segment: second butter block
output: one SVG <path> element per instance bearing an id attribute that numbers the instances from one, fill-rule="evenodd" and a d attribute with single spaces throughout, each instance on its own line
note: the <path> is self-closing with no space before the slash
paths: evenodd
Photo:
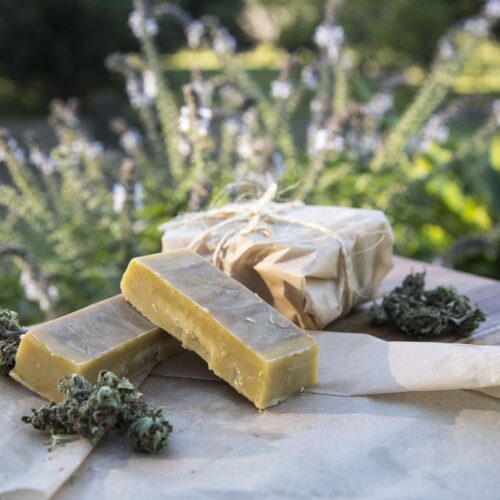
<path id="1" fill-rule="evenodd" d="M 261 409 L 277 404 L 289 395 L 317 382 L 317 345 L 313 338 L 294 325 L 252 292 L 193 252 L 185 249 L 135 258 L 130 263 L 122 279 L 121 287 L 124 297 L 146 317 L 181 341 L 183 346 L 198 353 L 213 371 Z"/>
<path id="2" fill-rule="evenodd" d="M 75 373 L 82 375 L 92 382 L 96 381 L 99 371 L 106 368 L 120 376 L 132 377 L 175 354 L 181 350 L 179 342 L 151 323 L 126 302 L 122 296 L 115 296 L 75 312 L 34 327 L 22 337 L 16 359 L 15 369 L 10 373 L 13 378 L 38 394 L 50 400 L 58 401 L 63 397 L 56 386 L 62 377 Z"/>

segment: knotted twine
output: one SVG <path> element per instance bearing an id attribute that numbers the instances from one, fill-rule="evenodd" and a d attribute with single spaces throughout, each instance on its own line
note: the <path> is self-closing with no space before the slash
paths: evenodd
<path id="1" fill-rule="evenodd" d="M 282 222 L 300 226 L 315 230 L 335 240 L 339 245 L 340 255 L 339 262 L 340 274 L 345 284 L 345 293 L 343 299 L 343 315 L 351 310 L 353 299 L 353 289 L 351 281 L 351 261 L 343 240 L 338 234 L 323 225 L 287 216 L 282 213 L 305 205 L 301 202 L 297 201 L 285 203 L 272 203 L 278 187 L 273 183 L 263 196 L 251 203 L 228 205 L 203 212 L 180 215 L 160 228 L 177 228 L 193 222 L 202 222 L 208 218 L 222 218 L 221 222 L 215 224 L 209 227 L 193 239 L 186 247 L 196 252 L 200 246 L 207 243 L 208 239 L 222 229 L 228 226 L 235 226 L 222 233 L 216 242 L 211 258 L 212 264 L 222 270 L 223 266 L 223 256 L 231 239 L 237 235 L 244 236 L 255 232 L 259 232 L 270 238 L 273 233 L 269 222 Z"/>

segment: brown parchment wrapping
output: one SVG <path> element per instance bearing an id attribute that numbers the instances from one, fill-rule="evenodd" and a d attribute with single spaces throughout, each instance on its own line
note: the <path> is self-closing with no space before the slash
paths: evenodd
<path id="1" fill-rule="evenodd" d="M 187 351 L 159 365 L 144 385 L 145 396 L 156 405 L 165 405 L 174 428 L 167 453 L 152 457 L 134 453 L 127 444 L 115 439 L 105 439 L 90 459 L 57 494 L 53 500 L 171 499 L 308 499 L 313 498 L 388 499 L 466 499 L 471 498 L 498 499 L 500 480 L 497 473 L 500 456 L 500 422 L 499 401 L 476 391 L 444 390 L 431 392 L 433 388 L 452 389 L 478 387 L 499 382 L 498 346 L 464 346 L 449 344 L 388 342 L 363 334 L 337 334 L 333 332 L 313 332 L 320 345 L 320 385 L 288 399 L 279 405 L 260 412 L 222 380 L 216 378 L 194 353 Z M 386 392 L 417 390 L 426 391 L 359 397 L 345 397 L 336 395 Z"/>
<path id="2" fill-rule="evenodd" d="M 218 209 L 179 217 L 161 226 L 163 252 L 188 246 L 259 295 L 300 327 L 313 330 L 321 329 L 337 318 L 348 313 L 352 307 L 375 297 L 380 283 L 392 267 L 393 232 L 385 216 L 381 211 L 329 206 L 309 206 L 297 203 L 283 204 L 257 201 L 249 203 L 231 204 Z"/>
<path id="3" fill-rule="evenodd" d="M 88 440 L 81 438 L 49 451 L 47 447 L 50 440 L 49 434 L 35 429 L 21 422 L 22 415 L 30 415 L 30 408 L 37 408 L 48 402 L 41 397 L 33 393 L 9 377 L 0 375 L 0 500 L 49 500 L 64 483 L 70 479 L 72 475 L 88 457 L 94 447 Z M 131 379 L 136 386 L 140 386 L 148 376 L 149 369 Z M 130 447 L 128 440 L 124 439 L 125 445 Z"/>
<path id="4" fill-rule="evenodd" d="M 112 433 L 104 438 L 89 458 L 92 447 L 84 438 L 48 453 L 44 443 L 48 436 L 21 423 L 19 418 L 44 402 L 8 377 L 0 377 L 0 500 L 90 499 L 142 498 L 232 498 L 236 497 L 289 498 L 333 497 L 333 488 L 340 480 L 352 497 L 369 498 L 406 498 L 405 492 L 416 491 L 415 498 L 457 498 L 456 489 L 459 484 L 464 498 L 473 498 L 479 484 L 484 498 L 497 498 L 500 481 L 495 473 L 500 459 L 500 423 L 499 400 L 474 392 L 458 389 L 478 389 L 498 398 L 500 394 L 500 347 L 426 342 L 388 342 L 362 333 L 311 332 L 319 344 L 319 383 L 275 407 L 259 412 L 248 401 L 215 375 L 195 353 L 186 351 L 158 365 L 142 387 L 149 402 L 154 406 L 165 406 L 174 429 L 167 452 L 155 457 L 134 452 L 129 441 Z M 411 473 L 393 475 L 393 471 L 381 467 L 377 457 L 383 462 Z M 434 481 L 437 466 L 448 481 Z M 393 495 L 386 495 L 388 486 L 396 488 Z M 369 486 L 360 478 L 373 477 Z M 484 484 L 489 484 L 490 495 L 485 495 Z M 297 463 L 302 473 L 297 476 Z M 473 486 L 468 483 L 478 476 Z"/>

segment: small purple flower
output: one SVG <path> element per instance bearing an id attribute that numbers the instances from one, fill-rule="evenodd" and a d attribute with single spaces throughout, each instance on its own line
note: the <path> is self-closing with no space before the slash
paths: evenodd
<path id="1" fill-rule="evenodd" d="M 284 158 L 281 152 L 277 151 L 275 151 L 274 153 L 273 151 L 271 158 L 274 166 L 279 174 L 282 174 L 285 170 L 286 167 Z"/>
<path id="2" fill-rule="evenodd" d="M 179 126 L 179 131 L 186 134 L 189 132 L 190 128 L 190 121 L 189 110 L 188 106 L 184 105 L 185 106 L 182 106 L 180 110 L 178 128 Z"/>
<path id="3" fill-rule="evenodd" d="M 126 197 L 127 196 L 125 188 L 121 183 L 115 183 L 113 186 L 112 196 L 113 198 L 113 211 L 116 213 L 121 213 L 125 205 Z"/>
<path id="4" fill-rule="evenodd" d="M 189 48 L 196 49 L 200 47 L 203 36 L 205 32 L 205 28 L 201 22 L 196 20 L 186 25 L 185 32 Z"/>
<path id="5" fill-rule="evenodd" d="M 240 130 L 240 124 L 237 119 L 233 118 L 229 118 L 231 119 L 226 120 L 225 124 L 227 129 L 232 135 L 236 135 Z"/>
<path id="6" fill-rule="evenodd" d="M 370 115 L 381 117 L 390 110 L 393 106 L 393 98 L 391 94 L 385 93 L 380 93 L 375 95 L 369 103 L 365 107 L 365 112 Z"/>
<path id="7" fill-rule="evenodd" d="M 179 152 L 183 158 L 188 158 L 191 153 L 191 147 L 190 143 L 186 140 L 184 138 L 180 137 L 177 142 L 177 147 Z"/>
<path id="8" fill-rule="evenodd" d="M 316 131 L 311 135 L 312 143 L 310 149 L 310 154 L 316 154 L 322 152 L 336 152 L 341 153 L 345 148 L 345 141 L 343 137 L 337 134 L 330 136 L 328 129 L 323 128 Z"/>
<path id="9" fill-rule="evenodd" d="M 200 107 L 198 110 L 198 114 L 201 119 L 206 121 L 209 122 L 211 121 L 213 116 L 213 110 L 207 107 Z"/>
<path id="10" fill-rule="evenodd" d="M 140 183 L 136 183 L 134 186 L 134 192 L 133 196 L 134 202 L 134 206 L 136 210 L 143 210 L 144 208 L 144 201 L 145 193 L 144 186 Z"/>
<path id="11" fill-rule="evenodd" d="M 140 135 L 137 131 L 132 129 L 129 129 L 123 133 L 120 138 L 120 143 L 124 150 L 128 152 L 132 152 L 138 150 L 140 147 L 142 140 Z"/>
<path id="12" fill-rule="evenodd" d="M 19 146 L 17 140 L 12 137 L 8 139 L 7 144 L 8 147 L 15 160 L 19 163 L 24 163 L 26 158 L 26 156 L 24 150 L 20 147 Z"/>
<path id="13" fill-rule="evenodd" d="M 492 20 L 495 20 L 500 18 L 500 0 L 488 0 L 484 7 L 483 12 L 486 17 Z"/>
<path id="14" fill-rule="evenodd" d="M 339 58 L 340 50 L 344 40 L 344 31 L 342 27 L 338 26 L 333 26 L 329 24 L 321 24 L 316 29 L 314 36 L 314 41 L 319 48 L 325 50 L 331 60 L 335 61 Z"/>
<path id="15" fill-rule="evenodd" d="M 500 99 L 493 101 L 492 106 L 492 113 L 498 127 L 499 125 L 500 127 Z"/>
<path id="16" fill-rule="evenodd" d="M 236 150 L 239 156 L 244 159 L 249 160 L 254 156 L 255 152 L 255 146 L 253 141 L 253 137 L 247 134 L 243 134 L 238 137 L 236 145 Z"/>
<path id="17" fill-rule="evenodd" d="M 213 39 L 213 49 L 217 54 L 222 55 L 230 55 L 234 53 L 236 49 L 236 42 L 234 38 L 228 31 L 226 28 L 219 28 L 216 32 Z"/>
<path id="18" fill-rule="evenodd" d="M 132 11 L 129 17 L 128 23 L 133 33 L 136 38 L 141 38 L 147 35 L 151 36 L 155 36 L 158 32 L 158 25 L 157 20 L 151 17 L 145 18 L 140 11 Z"/>
<path id="19" fill-rule="evenodd" d="M 87 146 L 87 151 L 88 155 L 92 158 L 96 158 L 104 153 L 104 147 L 102 143 L 98 141 L 91 141 Z"/>
<path id="20" fill-rule="evenodd" d="M 126 80 L 126 89 L 131 105 L 135 108 L 140 108 L 152 104 L 156 96 L 156 80 L 154 74 L 150 70 L 146 70 L 144 74 L 141 82 L 137 76 L 132 76 Z"/>
<path id="21" fill-rule="evenodd" d="M 153 102 L 157 94 L 157 86 L 156 77 L 152 70 L 146 69 L 143 74 L 143 90 L 144 96 L 149 102 Z"/>
<path id="22" fill-rule="evenodd" d="M 49 176 L 55 171 L 57 166 L 56 162 L 51 158 L 43 153 L 39 148 L 35 147 L 36 148 L 30 148 L 29 153 L 29 158 L 32 164 L 36 166 L 45 176 Z"/>
<path id="23" fill-rule="evenodd" d="M 310 109 L 312 113 L 319 113 L 321 112 L 323 107 L 322 103 L 320 99 L 313 99 L 310 104 Z"/>
<path id="24" fill-rule="evenodd" d="M 431 147 L 432 143 L 436 143 L 440 144 L 444 143 L 448 140 L 449 136 L 449 128 L 443 124 L 442 117 L 438 114 L 431 116 L 431 117 L 423 128 L 422 133 L 421 139 L 418 145 L 418 149 L 422 152 L 426 152 Z"/>
<path id="25" fill-rule="evenodd" d="M 438 46 L 438 54 L 441 59 L 446 61 L 452 59 L 455 53 L 455 48 L 452 42 L 447 38 L 443 38 L 440 42 Z"/>
<path id="26" fill-rule="evenodd" d="M 330 146 L 329 146 L 332 151 L 338 152 L 342 152 L 345 148 L 345 142 L 343 137 L 339 135 L 334 135 L 331 142 Z"/>
<path id="27" fill-rule="evenodd" d="M 305 86 L 310 89 L 313 90 L 317 89 L 319 82 L 317 75 L 313 68 L 311 66 L 308 66 L 304 67 L 301 73 L 301 79 Z"/>
<path id="28" fill-rule="evenodd" d="M 212 118 L 213 118 L 213 111 L 207 107 L 201 107 L 197 110 L 194 119 L 191 115 L 191 111 L 187 105 L 181 107 L 178 126 L 180 133 L 187 134 L 194 129 L 198 135 L 205 137 L 208 136 L 209 131 Z"/>
<path id="29" fill-rule="evenodd" d="M 281 80 L 276 80 L 271 83 L 271 96 L 277 100 L 287 100 L 291 97 L 293 90 L 292 84 L 290 82 Z"/>
<path id="30" fill-rule="evenodd" d="M 488 33 L 489 25 L 487 20 L 481 17 L 475 17 L 467 20 L 464 24 L 464 29 L 472 35 L 476 37 L 482 37 Z"/>

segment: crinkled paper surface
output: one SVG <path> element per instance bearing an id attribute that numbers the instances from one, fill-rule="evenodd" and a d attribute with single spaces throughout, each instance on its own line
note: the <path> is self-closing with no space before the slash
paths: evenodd
<path id="1" fill-rule="evenodd" d="M 383 212 L 373 210 L 326 206 L 292 205 L 269 203 L 260 217 L 252 216 L 253 204 L 228 205 L 216 211 L 195 214 L 193 219 L 174 220 L 163 225 L 162 249 L 166 251 L 188 246 L 203 234 L 204 238 L 192 248 L 210 261 L 219 248 L 220 261 L 216 265 L 266 300 L 290 320 L 302 327 L 313 330 L 323 328 L 337 318 L 347 313 L 352 306 L 374 298 L 381 282 L 392 267 L 393 232 Z M 345 266 L 341 254 L 343 250 L 348 262 Z M 241 214 L 249 213 L 248 218 L 242 218 Z"/>
<path id="2" fill-rule="evenodd" d="M 56 496 L 56 500 L 135 499 L 236 499 L 271 498 L 300 499 L 320 498 L 441 499 L 474 498 L 489 499 L 498 498 L 499 485 L 498 468 L 500 457 L 500 417 L 498 400 L 473 391 L 450 391 L 383 395 L 367 397 L 344 397 L 306 393 L 291 398 L 277 407 L 259 413 L 224 383 L 153 376 L 148 379 L 144 387 L 147 397 L 168 407 L 174 429 L 168 452 L 161 456 L 150 457 L 134 454 L 126 444 L 115 439 L 106 439 L 76 473 L 72 482 L 64 486 Z"/>
<path id="3" fill-rule="evenodd" d="M 260 412 L 209 371 L 203 361 L 187 351 L 157 366 L 142 387 L 146 396 L 154 405 L 164 405 L 174 428 L 168 451 L 155 457 L 133 453 L 128 442 L 112 434 L 106 437 L 86 459 L 91 447 L 82 440 L 48 453 L 43 445 L 45 437 L 17 420 L 40 400 L 11 380 L 0 378 L 0 439 L 2 454 L 0 460 L 0 498 L 48 498 L 53 492 L 56 500 L 199 498 L 373 498 L 390 499 L 413 498 L 447 499 L 466 498 L 497 499 L 500 488 L 500 400 L 492 396 L 500 396 L 500 346 L 484 344 L 500 343 L 500 283 L 429 266 L 431 284 L 454 283 L 487 310 L 489 320 L 473 335 L 461 343 L 409 341 L 388 330 L 374 330 L 366 322 L 366 311 L 359 310 L 331 327 L 345 332 L 312 332 L 320 344 L 320 384 L 288 399 L 279 406 Z M 420 263 L 400 259 L 385 286 L 389 290 L 410 268 L 421 270 Z M 18 491 L 5 495 L 6 486 Z"/>
<path id="4" fill-rule="evenodd" d="M 71 476 L 75 472 L 92 450 L 92 446 L 88 440 L 81 439 L 68 443 L 51 451 L 47 451 L 48 435 L 34 429 L 30 426 L 21 422 L 21 416 L 30 414 L 31 408 L 38 408 L 48 401 L 32 393 L 9 377 L 0 376 L 0 500 L 44 500 L 50 498 Z M 141 384 L 149 373 L 142 373 L 132 380 L 137 384 Z"/>
<path id="5" fill-rule="evenodd" d="M 48 498 L 63 484 L 80 465 L 91 451 L 92 447 L 88 442 L 81 440 L 70 443 L 49 453 L 46 445 L 47 435 L 36 430 L 21 422 L 21 417 L 30 413 L 30 408 L 37 408 L 47 401 L 33 394 L 10 378 L 0 376 L 0 499 L 5 500 L 35 500 Z"/>

